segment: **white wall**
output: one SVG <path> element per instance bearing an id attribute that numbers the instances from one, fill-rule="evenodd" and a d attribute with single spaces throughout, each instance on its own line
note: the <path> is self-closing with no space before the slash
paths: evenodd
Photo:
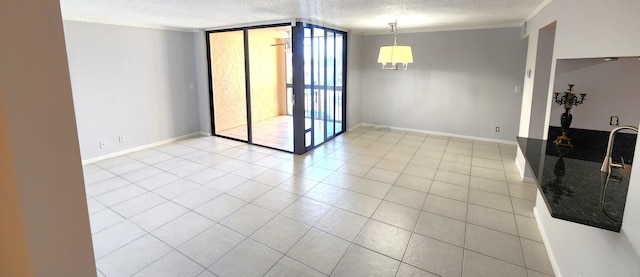
<path id="1" fill-rule="evenodd" d="M 557 60 L 554 90 L 559 92 L 561 97 L 568 88 L 567 84 L 575 84 L 574 89 L 576 93 L 587 93 L 584 103 L 572 109 L 573 119 L 571 127 L 574 128 L 609 131 L 616 127 L 609 125 L 610 116 L 618 115 L 620 125 L 637 125 L 640 120 L 640 109 L 638 109 L 640 84 L 640 60 L 636 57 L 632 58 L 621 58 L 617 61 L 607 62 L 601 59 L 581 59 Z M 560 117 L 565 108 L 557 104 L 552 104 L 549 126 L 560 126 Z"/>
<path id="2" fill-rule="evenodd" d="M 196 86 L 198 107 L 199 129 L 200 133 L 208 134 L 212 134 L 211 125 L 211 121 L 209 89 L 208 65 L 207 60 L 207 53 L 205 37 L 205 31 L 200 30 L 194 34 L 194 45 L 195 49 L 194 54 L 196 69 L 196 75 L 197 81 Z"/>
<path id="3" fill-rule="evenodd" d="M 362 56 L 361 52 L 363 36 L 349 32 L 347 40 L 347 89 L 347 129 L 353 128 L 362 122 L 362 62 Z"/>
<path id="4" fill-rule="evenodd" d="M 550 26 L 539 30 L 538 35 L 537 51 L 536 60 L 535 69 L 537 76 L 548 76 L 545 78 L 535 78 L 533 84 L 532 106 L 546 107 L 548 100 L 548 92 L 550 88 L 550 79 L 548 77 L 552 75 L 551 69 L 553 64 L 553 54 L 555 34 L 555 26 Z M 529 123 L 529 134 L 534 135 L 540 135 L 534 137 L 540 139 L 546 139 L 543 135 L 548 127 L 545 121 L 546 115 L 546 109 L 531 109 L 531 114 Z M 525 78 L 530 78 L 528 70 Z"/>
<path id="5" fill-rule="evenodd" d="M 196 87 L 195 40 L 195 33 L 68 21 L 64 21 L 64 28 L 78 129 L 82 159 L 84 160 L 200 131 Z M 107 140 L 107 148 L 100 148 L 99 140 Z M 126 136 L 126 143 L 118 143 L 119 136 Z"/>
<path id="6" fill-rule="evenodd" d="M 95 276 L 96 272 L 76 127 L 63 30 L 59 1 L 44 1 L 3 0 L 0 9 L 0 276 Z"/>
<path id="7" fill-rule="evenodd" d="M 529 47 L 527 57 L 527 68 L 535 68 L 538 37 L 537 30 L 557 20 L 552 68 L 552 72 L 556 71 L 556 59 L 562 59 L 619 56 L 640 56 L 640 34 L 637 29 L 640 24 L 640 0 L 592 1 L 568 0 L 555 0 L 528 21 Z M 544 212 L 539 212 L 539 226 L 546 237 L 545 245 L 550 253 L 557 258 L 555 269 L 559 276 L 603 276 L 598 274 L 609 269 L 620 268 L 620 274 L 615 273 L 611 276 L 636 276 L 638 271 L 627 274 L 624 269 L 636 269 L 640 261 L 638 254 L 640 247 L 640 187 L 640 171 L 636 170 L 632 174 L 621 233 L 603 231 L 594 232 L 588 227 L 575 224 L 566 224 L 560 220 L 544 216 Z M 543 109 L 546 125 L 550 123 L 551 100 L 545 105 L 532 105 L 533 80 L 525 78 L 525 84 L 521 122 L 529 121 L 532 109 Z M 530 127 L 521 124 L 519 135 L 536 138 L 540 134 L 528 134 Z M 550 78 L 550 82 L 555 88 L 556 84 L 554 73 L 550 77 L 535 75 L 534 71 L 534 78 Z M 567 256 L 580 263 L 568 263 L 558 256 Z M 536 210 L 546 210 L 546 205 L 538 200 Z M 603 255 L 599 253 L 616 253 L 616 255 Z M 622 243 L 613 242 L 629 242 L 626 246 Z M 591 274 L 587 269 L 594 269 Z M 636 151 L 640 149 L 637 143 Z"/>
<path id="8" fill-rule="evenodd" d="M 364 37 L 362 50 L 362 119 L 367 123 L 508 141 L 515 141 L 518 128 L 518 116 L 520 112 L 522 94 L 515 92 L 515 86 L 522 86 L 522 76 L 525 70 L 526 40 L 521 39 L 521 28 L 502 28 L 496 29 L 400 34 L 398 36 L 398 45 L 411 45 L 413 52 L 414 62 L 407 71 L 383 71 L 377 61 L 379 47 L 393 43 L 393 35 L 373 35 Z M 501 132 L 495 132 L 496 125 L 501 128 Z"/>

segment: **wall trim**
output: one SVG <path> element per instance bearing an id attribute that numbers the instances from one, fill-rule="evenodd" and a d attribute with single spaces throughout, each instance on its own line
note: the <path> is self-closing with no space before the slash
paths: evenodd
<path id="1" fill-rule="evenodd" d="M 528 22 L 553 1 L 551 0 L 544 0 L 530 15 L 525 18 L 525 21 Z"/>
<path id="2" fill-rule="evenodd" d="M 382 129 L 387 129 L 401 131 L 420 133 L 424 134 L 442 136 L 447 136 L 457 138 L 466 139 L 485 142 L 496 143 L 517 146 L 517 141 L 510 141 L 495 139 L 486 138 L 471 136 L 449 133 L 432 131 L 417 129 L 406 128 L 390 126 L 385 126 L 367 123 L 361 123 L 356 126 L 371 127 Z"/>
<path id="3" fill-rule="evenodd" d="M 352 131 L 358 128 L 363 126 L 363 123 L 358 123 L 358 124 L 352 127 L 347 129 L 347 133 L 349 131 Z"/>
<path id="4" fill-rule="evenodd" d="M 190 138 L 198 137 L 202 136 L 200 132 L 192 133 L 164 140 L 131 148 L 111 153 L 93 158 L 82 160 L 82 165 L 86 165 L 107 159 L 112 158 L 119 156 L 146 149 L 151 148 L 173 142 Z"/>
<path id="5" fill-rule="evenodd" d="M 112 21 L 104 19 L 93 18 L 75 17 L 67 17 L 62 19 L 65 21 L 69 21 L 98 24 L 111 25 L 125 27 L 139 28 L 148 29 L 162 30 L 173 31 L 185 32 L 196 33 L 201 30 L 197 28 L 188 28 L 172 27 L 156 25 L 148 25 L 131 22 L 125 21 Z"/>
<path id="6" fill-rule="evenodd" d="M 533 209 L 534 218 L 535 218 L 539 232 L 540 232 L 545 248 L 553 270 L 556 277 L 563 277 L 559 270 L 559 266 L 555 257 L 551 249 L 549 239 L 545 231 L 544 230 L 542 222 L 540 218 L 540 215 L 538 211 L 538 206 L 536 205 Z M 538 195 L 537 200 L 540 196 Z M 538 190 L 539 195 L 540 193 Z"/>

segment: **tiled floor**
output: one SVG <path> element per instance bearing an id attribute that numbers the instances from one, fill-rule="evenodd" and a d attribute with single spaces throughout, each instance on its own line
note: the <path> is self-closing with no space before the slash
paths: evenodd
<path id="1" fill-rule="evenodd" d="M 545 276 L 553 273 L 532 214 L 536 189 L 533 184 L 521 182 L 514 163 L 515 146 L 368 128 L 360 128 L 344 134 L 306 155 L 299 156 L 215 137 L 196 138 L 137 152 L 85 166 L 86 186 L 97 267 L 99 276 L 445 276 Z"/>
<path id="2" fill-rule="evenodd" d="M 293 116 L 276 116 L 276 117 L 254 122 L 252 124 L 252 138 L 254 144 L 266 146 L 291 152 L 294 152 L 293 139 Z M 231 129 L 216 132 L 219 135 L 247 141 L 247 125 L 242 125 Z M 314 120 L 316 128 L 314 143 L 318 145 L 324 142 L 324 129 L 318 126 L 324 126 L 324 121 L 320 120 Z M 336 121 L 337 122 L 327 121 L 327 129 L 335 128 L 335 130 L 341 130 L 343 123 Z M 310 126 L 311 119 L 307 119 L 307 125 Z M 328 132 L 329 136 L 333 135 L 333 132 Z"/>

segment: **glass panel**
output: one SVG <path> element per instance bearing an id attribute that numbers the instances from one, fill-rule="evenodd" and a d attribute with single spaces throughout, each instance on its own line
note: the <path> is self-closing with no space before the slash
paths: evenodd
<path id="1" fill-rule="evenodd" d="M 287 115 L 292 116 L 293 114 L 293 106 L 294 102 L 293 93 L 293 88 L 291 87 L 287 87 Z"/>
<path id="2" fill-rule="evenodd" d="M 210 42 L 211 66 L 213 78 L 212 82 L 214 86 L 213 91 L 215 134 L 247 141 L 248 137 L 247 122 L 246 90 L 245 81 L 244 38 L 243 31 L 232 31 L 234 32 L 213 33 L 209 34 Z"/>
<path id="3" fill-rule="evenodd" d="M 325 30 L 318 28 L 314 28 L 313 33 L 313 38 L 312 38 L 314 47 L 313 51 L 314 63 L 314 76 L 316 79 L 314 83 L 316 85 L 314 97 L 314 112 L 313 116 L 314 122 L 314 141 L 315 145 L 318 145 L 325 141 L 325 130 L 326 126 L 325 122 L 326 114 L 326 67 L 326 49 Z"/>
<path id="4" fill-rule="evenodd" d="M 312 97 L 311 90 L 310 89 L 306 89 L 304 90 L 305 108 L 305 130 L 307 130 L 311 128 L 311 123 L 312 103 L 313 99 Z"/>
<path id="5" fill-rule="evenodd" d="M 308 148 L 312 145 L 312 139 L 311 141 L 312 135 L 311 137 L 312 131 L 308 131 L 310 132 L 305 132 L 305 147 Z"/>
<path id="6" fill-rule="evenodd" d="M 332 137 L 335 133 L 335 112 L 334 108 L 335 102 L 335 91 L 332 89 L 328 89 L 327 92 L 327 137 Z"/>
<path id="7" fill-rule="evenodd" d="M 286 57 L 287 45 L 286 40 L 292 28 L 287 27 L 279 27 L 252 29 L 248 31 L 248 40 L 250 71 L 250 82 L 252 133 L 252 143 L 289 151 L 293 151 L 293 118 L 287 115 L 287 90 Z"/>
<path id="8" fill-rule="evenodd" d="M 325 48 L 324 29 L 314 28 L 313 36 L 314 44 L 314 48 L 315 68 L 316 72 L 314 72 L 315 80 L 314 84 L 321 85 L 325 85 Z"/>
<path id="9" fill-rule="evenodd" d="M 323 89 L 314 89 L 314 109 L 312 118 L 314 119 L 313 127 L 314 131 L 314 142 L 316 146 L 324 142 L 325 127 L 325 123 L 324 119 L 325 115 L 325 95 L 326 91 Z"/>
<path id="10" fill-rule="evenodd" d="M 327 91 L 326 114 L 326 121 L 327 119 L 326 129 L 327 137 L 332 137 L 335 133 L 335 66 L 335 33 L 327 31 L 327 47 L 326 45 L 327 52 L 326 66 L 327 78 Z"/>
<path id="11" fill-rule="evenodd" d="M 343 113 L 344 109 L 343 104 L 344 93 L 343 88 L 343 78 L 344 70 L 343 66 L 344 50 L 344 36 L 341 34 L 336 34 L 335 45 L 335 82 L 336 86 L 335 105 L 335 115 L 336 133 L 340 132 L 345 131 L 345 127 L 343 123 Z"/>
<path id="12" fill-rule="evenodd" d="M 304 32 L 304 81 L 305 85 L 310 85 L 311 83 L 312 78 L 311 55 L 311 30 L 305 27 Z"/>

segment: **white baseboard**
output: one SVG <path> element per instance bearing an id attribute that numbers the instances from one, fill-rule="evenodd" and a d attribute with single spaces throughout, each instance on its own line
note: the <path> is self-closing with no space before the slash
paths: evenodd
<path id="1" fill-rule="evenodd" d="M 165 144 L 175 142 L 181 140 L 195 137 L 202 136 L 202 132 L 197 132 L 189 134 L 168 139 L 152 143 L 131 148 L 123 150 L 92 158 L 84 160 L 82 160 L 82 165 L 86 165 L 107 159 L 146 149 L 151 148 Z"/>
<path id="2" fill-rule="evenodd" d="M 426 134 L 428 135 L 445 136 L 471 140 L 509 145 L 517 145 L 517 141 L 510 141 L 479 137 L 462 135 L 458 134 L 449 133 L 432 131 L 416 129 L 388 126 L 377 125 L 368 123 L 360 123 L 355 127 L 371 127 L 383 129 L 388 129 L 393 130 L 410 132 Z"/>
<path id="3" fill-rule="evenodd" d="M 359 123 L 353 127 L 350 128 L 346 131 L 351 131 L 358 128 L 363 126 L 363 123 Z"/>
<path id="4" fill-rule="evenodd" d="M 537 205 L 533 210 L 534 217 L 536 221 L 537 226 L 540 233 L 549 259 L 553 270 L 556 277 L 562 277 L 562 275 L 560 271 L 559 270 L 559 266 L 555 257 L 551 249 L 549 240 L 547 235 L 545 231 L 544 230 L 543 225 L 540 219 L 540 216 L 538 212 Z"/>

